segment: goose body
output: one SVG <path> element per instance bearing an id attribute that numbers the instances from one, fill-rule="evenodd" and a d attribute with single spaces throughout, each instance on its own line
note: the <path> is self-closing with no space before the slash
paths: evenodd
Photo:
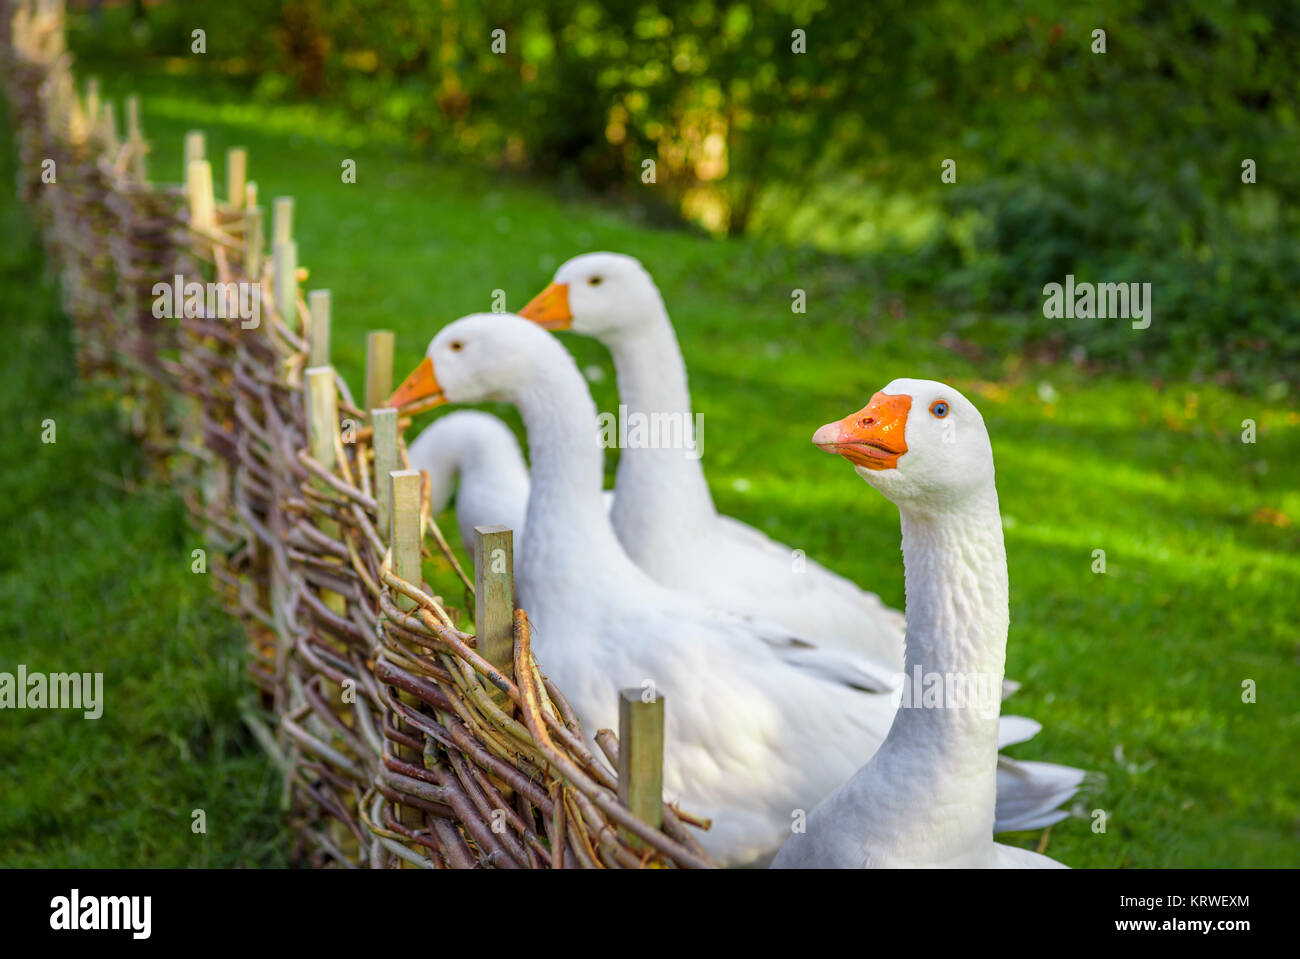
<path id="1" fill-rule="evenodd" d="M 630 444 L 622 450 L 615 481 L 617 497 L 611 513 L 615 532 L 630 558 L 658 583 L 698 595 L 713 605 L 753 613 L 804 635 L 816 636 L 822 645 L 867 656 L 876 663 L 896 669 L 902 665 L 903 617 L 872 594 L 748 525 L 717 513 L 690 430 L 694 423 L 685 366 L 672 325 L 657 288 L 638 260 L 617 253 L 588 253 L 560 266 L 551 285 L 523 309 L 522 314 L 549 329 L 568 329 L 598 338 L 610 350 L 616 369 L 620 398 L 628 417 L 669 417 L 687 441 L 655 447 Z"/>
<path id="2" fill-rule="evenodd" d="M 422 394 L 404 384 L 395 401 L 435 394 L 450 402 L 505 401 L 518 406 L 525 422 L 533 465 L 523 544 L 516 552 L 516 589 L 520 605 L 529 612 L 538 662 L 562 690 L 588 732 L 617 727 L 617 691 L 638 687 L 666 697 L 665 785 L 667 797 L 714 821 L 700 840 L 719 864 L 742 864 L 770 854 L 790 832 L 792 821 L 843 782 L 883 739 L 895 712 L 888 681 L 859 668 L 852 658 L 822 650 L 763 619 L 741 617 L 656 582 L 629 559 L 615 534 L 601 496 L 602 464 L 594 403 L 572 359 L 559 342 L 535 326 L 508 314 L 478 314 L 453 322 L 434 337 L 422 368 L 406 382 L 424 381 Z M 1014 776 L 1008 780 L 1012 797 L 1026 798 Z M 1031 797 L 1021 815 L 1043 814 Z M 1011 735 L 1033 734 L 1022 724 Z"/>
<path id="3" fill-rule="evenodd" d="M 411 468 L 425 471 L 430 477 L 432 510 L 436 516 L 451 503 L 454 495 L 457 524 L 464 548 L 473 556 L 474 526 L 502 524 L 521 536 L 530 487 L 527 467 L 516 437 L 505 423 L 491 414 L 473 410 L 457 410 L 442 416 L 421 432 L 407 449 Z"/>
<path id="4" fill-rule="evenodd" d="M 894 380 L 861 411 L 819 430 L 813 442 L 852 461 L 861 477 L 900 507 L 907 594 L 906 676 L 951 676 L 985 680 L 988 689 L 1002 682 L 1009 617 L 1007 565 L 989 440 L 978 410 L 955 389 L 930 380 Z M 1061 864 L 1039 854 L 995 843 L 992 839 L 999 758 L 997 697 L 950 697 L 929 701 L 906 695 L 883 744 L 849 780 L 832 792 L 809 816 L 805 833 L 791 837 L 773 861 L 776 868 L 822 867 L 845 868 L 889 867 L 1050 868 Z M 1068 799 L 1082 779 L 1082 772 L 1055 766 L 1044 782 Z"/>

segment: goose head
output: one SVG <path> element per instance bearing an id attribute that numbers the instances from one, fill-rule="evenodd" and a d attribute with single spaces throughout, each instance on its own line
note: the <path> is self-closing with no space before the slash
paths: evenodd
<path id="1" fill-rule="evenodd" d="M 899 506 L 936 510 L 958 509 L 974 494 L 986 491 L 993 483 L 994 467 L 991 443 L 980 412 L 957 389 L 932 380 L 896 379 L 872 396 L 865 408 L 818 429 L 812 442 L 825 452 L 838 454 L 848 460 L 865 481 Z"/>
<path id="2" fill-rule="evenodd" d="M 424 359 L 389 398 L 386 405 L 414 413 L 445 403 L 472 404 L 484 402 L 514 402 L 522 388 L 535 379 L 537 369 L 557 352 L 568 356 L 561 345 L 541 328 L 512 314 L 481 313 L 468 315 L 452 322 L 439 331 L 430 342 Z"/>
<path id="3" fill-rule="evenodd" d="M 638 260 L 621 253 L 595 252 L 577 256 L 561 265 L 549 286 L 535 297 L 520 311 L 520 315 L 550 330 L 570 330 L 602 340 L 616 339 L 636 332 L 664 316 L 663 300 L 651 277 Z"/>

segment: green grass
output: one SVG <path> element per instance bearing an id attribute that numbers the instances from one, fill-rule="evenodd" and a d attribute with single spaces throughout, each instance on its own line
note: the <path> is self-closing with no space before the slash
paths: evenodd
<path id="1" fill-rule="evenodd" d="M 1064 762 L 1097 772 L 1072 819 L 1053 828 L 1046 851 L 1072 866 L 1293 866 L 1300 851 L 1300 804 L 1294 786 L 1300 705 L 1297 658 L 1300 526 L 1257 522 L 1261 508 L 1300 520 L 1300 415 L 1208 386 L 1084 374 L 1066 365 L 1036 365 L 1015 356 L 973 360 L 937 344 L 959 321 L 924 303 L 901 302 L 857 280 L 852 266 L 756 245 L 648 228 L 614 209 L 483 171 L 432 164 L 391 144 L 360 145 L 365 137 L 312 107 L 249 106 L 237 89 L 191 75 L 129 77 L 102 69 L 110 95 L 140 89 L 154 177 L 175 180 L 184 130 L 205 127 L 219 182 L 225 148 L 244 144 L 263 199 L 292 193 L 300 260 L 333 296 L 335 363 L 357 390 L 367 329 L 396 329 L 400 378 L 440 326 L 467 312 L 487 310 L 497 288 L 517 310 L 568 256 L 592 249 L 637 254 L 657 279 L 679 332 L 698 411 L 706 417 L 704 464 L 719 506 L 903 605 L 897 511 L 843 466 L 808 445 L 813 429 L 856 408 L 894 376 L 942 378 L 963 390 L 982 408 L 995 444 L 1012 586 L 1008 673 L 1024 683 L 1010 710 L 1042 720 L 1044 732 L 1013 755 Z M 48 291 L 33 291 L 31 256 L 6 253 L 5 276 L 13 302 L 3 395 L 9 468 L 5 475 L 4 659 L 37 664 L 101 663 L 122 677 L 114 729 L 54 715 L 0 718 L 10 767 L 0 837 L 19 863 L 282 862 L 285 844 L 272 826 L 272 777 L 239 732 L 232 705 L 241 690 L 237 636 L 187 568 L 188 539 L 175 498 L 153 487 L 127 495 L 118 480 L 139 464 L 115 431 L 108 401 L 74 385 L 65 329 Z M 582 365 L 599 364 L 607 375 L 593 388 L 603 409 L 616 402 L 608 357 L 596 344 L 566 337 Z M 192 840 L 187 831 L 189 809 L 204 805 L 240 838 Z M 39 419 L 60 417 L 59 446 L 38 446 Z M 808 290 L 808 315 L 790 314 L 791 289 Z M 1256 445 L 1239 441 L 1244 418 L 1259 424 Z M 343 159 L 357 160 L 357 183 L 341 183 Z M 1258 683 L 1258 703 L 1241 703 L 1244 679 Z M 1091 811 L 1107 812 L 1107 832 L 1093 833 Z M 1095 549 L 1106 550 L 1106 575 L 1092 573 Z M 436 584 L 459 597 L 450 576 Z"/>
<path id="2" fill-rule="evenodd" d="M 12 673 L 22 663 L 32 672 L 103 672 L 103 715 L 95 721 L 66 710 L 0 710 L 0 866 L 227 866 L 284 864 L 291 848 L 278 807 L 280 783 L 238 719 L 238 701 L 250 693 L 243 669 L 241 629 L 221 609 L 206 577 L 190 572 L 190 551 L 198 545 L 176 493 L 145 476 L 140 455 L 119 429 L 114 395 L 77 381 L 68 321 L 60 314 L 57 293 L 42 280 L 43 264 L 25 212 L 7 188 L 0 198 L 0 288 L 3 292 L 5 349 L 0 352 L 0 446 L 0 526 L 5 530 L 0 558 L 0 670 Z M 0 180 L 14 182 L 13 152 L 7 138 L 0 150 Z M 206 813 L 206 835 L 191 830 L 196 808 Z M 43 421 L 54 420 L 55 443 L 42 443 Z"/>

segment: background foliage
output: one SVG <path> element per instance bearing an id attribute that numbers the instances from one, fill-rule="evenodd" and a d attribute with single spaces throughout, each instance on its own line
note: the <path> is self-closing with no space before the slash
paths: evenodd
<path id="1" fill-rule="evenodd" d="M 960 0 L 879 0 L 868 5 L 812 0 L 752 2 L 621 0 L 223 0 L 221 4 L 164 3 L 102 48 L 171 57 L 177 69 L 206 69 L 245 78 L 250 96 L 263 100 L 326 98 L 343 106 L 363 131 L 389 131 L 435 152 L 529 172 L 615 195 L 654 221 L 680 218 L 710 232 L 750 233 L 842 255 L 901 289 L 934 291 L 953 310 L 1003 311 L 1003 321 L 962 334 L 997 350 L 1039 343 L 1086 361 L 1208 376 L 1257 390 L 1300 375 L 1300 277 L 1297 70 L 1300 54 L 1300 7 L 1290 2 L 1119 0 L 1112 2 L 971 3 Z M 1080 280 L 1152 282 L 1156 319 L 1140 340 L 1113 320 L 1064 324 L 1041 317 L 1042 286 L 1073 272 Z M 189 55 L 194 28 L 206 30 L 207 56 Z M 957 184 L 940 184 L 940 163 L 957 160 Z M 656 159 L 656 184 L 646 188 L 640 176 L 644 158 Z M 1258 183 L 1241 183 L 1245 158 L 1256 161 Z M 1106 53 L 1092 52 L 1096 28 L 1106 30 Z M 794 30 L 805 31 L 806 53 L 792 53 Z M 505 52 L 493 52 L 493 30 L 504 30 Z"/>

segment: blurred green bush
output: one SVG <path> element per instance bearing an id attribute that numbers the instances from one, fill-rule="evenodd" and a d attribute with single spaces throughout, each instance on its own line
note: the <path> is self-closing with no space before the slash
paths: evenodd
<path id="1" fill-rule="evenodd" d="M 1296 293 L 1300 286 L 1300 253 L 1294 216 L 1284 216 L 1277 192 L 1261 185 L 1215 203 L 1190 185 L 1184 194 L 1153 181 L 1131 183 L 1100 168 L 1076 167 L 1030 169 L 1017 176 L 1003 175 L 954 190 L 947 205 L 952 221 L 976 223 L 965 245 L 943 232 L 922 249 L 916 279 L 937 275 L 941 298 L 959 308 L 989 310 L 1002 317 L 1002 345 L 1012 349 L 1054 340 L 1095 362 L 1130 365 L 1170 375 L 1189 372 L 1225 382 L 1241 382 L 1257 372 L 1293 377 L 1300 368 L 1300 329 Z M 1113 319 L 1053 319 L 1043 316 L 1043 284 L 1063 281 L 1068 273 L 1079 282 L 1139 282 L 1152 284 L 1152 325 L 1138 336 L 1125 321 Z M 1276 380 L 1266 378 L 1255 386 L 1272 387 Z"/>

